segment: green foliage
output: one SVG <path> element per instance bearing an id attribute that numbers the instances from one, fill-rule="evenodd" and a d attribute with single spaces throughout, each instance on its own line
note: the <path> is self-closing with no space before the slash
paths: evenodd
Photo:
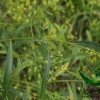
<path id="1" fill-rule="evenodd" d="M 100 15 L 98 10 L 100 7 L 100 1 L 98 0 L 41 0 L 0 0 L 0 100 L 48 100 L 79 100 L 91 100 L 91 92 L 95 87 L 93 98 L 96 100 L 97 98 L 95 94 L 97 91 L 100 95 L 99 89 L 100 72 L 100 38 L 99 40 L 100 34 L 99 35 L 100 29 Z"/>
<path id="2" fill-rule="evenodd" d="M 86 49 L 93 50 L 95 53 L 95 51 L 99 53 L 100 53 L 100 44 L 94 42 L 84 41 L 77 41 L 73 43 L 75 43 L 75 44 L 80 46 L 83 47 L 88 48 Z"/>
<path id="3" fill-rule="evenodd" d="M 41 85 L 40 96 L 40 100 L 42 100 L 44 93 L 48 82 L 49 76 L 50 66 L 51 64 L 50 53 L 51 52 L 47 51 L 46 58 L 45 66 L 44 67 L 45 71 L 44 72 L 42 81 Z"/>
<path id="4" fill-rule="evenodd" d="M 7 95 L 8 95 L 8 91 L 10 86 L 11 75 L 12 71 L 12 65 L 13 61 L 12 54 L 13 50 L 12 52 L 12 43 L 13 42 L 9 41 L 8 51 L 7 54 L 7 58 L 5 71 L 3 80 L 3 84 L 2 88 L 3 86 L 3 91 L 2 95 L 4 100 L 5 100 Z"/>
<path id="5" fill-rule="evenodd" d="M 94 82 L 97 80 L 90 80 L 90 79 L 86 77 L 80 72 L 80 74 L 84 81 L 89 84 L 95 86 L 100 86 L 100 82 Z"/>

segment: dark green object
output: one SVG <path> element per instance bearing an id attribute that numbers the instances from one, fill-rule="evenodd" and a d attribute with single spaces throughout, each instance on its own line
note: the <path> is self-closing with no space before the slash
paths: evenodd
<path id="1" fill-rule="evenodd" d="M 85 82 L 93 86 L 100 86 L 100 81 L 95 82 L 95 80 L 91 80 L 85 76 L 80 72 L 79 73 L 80 75 Z"/>
<path id="2" fill-rule="evenodd" d="M 83 9 L 82 2 L 81 0 L 72 0 L 72 4 L 73 3 L 75 7 L 77 7 L 82 10 Z"/>
<path id="3" fill-rule="evenodd" d="M 7 54 L 7 58 L 5 70 L 3 81 L 3 87 L 2 85 L 4 92 L 3 90 L 2 97 L 3 95 L 3 100 L 5 100 L 7 95 L 8 95 L 8 90 L 10 86 L 10 81 L 12 70 L 13 57 L 12 54 L 13 50 L 12 52 L 12 42 L 10 40 L 9 42 Z"/>

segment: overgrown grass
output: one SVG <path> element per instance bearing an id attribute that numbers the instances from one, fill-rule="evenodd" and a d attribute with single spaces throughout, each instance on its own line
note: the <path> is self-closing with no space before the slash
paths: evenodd
<path id="1" fill-rule="evenodd" d="M 96 100 L 100 99 L 97 95 L 100 94 L 99 88 L 100 82 L 99 84 L 100 71 L 99 73 L 100 57 L 100 47 L 99 42 L 100 44 L 99 36 L 100 36 L 99 32 L 100 28 L 99 29 L 100 24 L 99 20 L 100 16 L 98 10 L 100 5 L 100 1 L 98 0 L 87 1 L 87 0 L 45 0 L 41 1 L 37 0 L 14 0 L 16 1 L 10 0 L 1 0 L 0 7 L 0 100 Z"/>

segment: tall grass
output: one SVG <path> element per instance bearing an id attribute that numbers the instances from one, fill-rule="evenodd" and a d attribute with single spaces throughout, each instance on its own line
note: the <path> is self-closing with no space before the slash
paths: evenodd
<path id="1" fill-rule="evenodd" d="M 98 9 L 99 9 L 100 3 L 98 0 L 86 1 L 88 0 L 79 0 L 81 1 L 75 0 L 45 0 L 41 1 L 37 0 L 19 0 L 15 1 L 11 0 L 1 0 L 0 7 L 0 100 L 93 100 L 98 99 L 96 95 L 99 94 L 99 78 L 100 74 L 99 69 L 100 61 L 99 63 L 100 57 L 100 52 L 99 35 L 100 27 L 99 17 L 100 17 Z M 92 93 L 90 92 L 95 91 Z"/>

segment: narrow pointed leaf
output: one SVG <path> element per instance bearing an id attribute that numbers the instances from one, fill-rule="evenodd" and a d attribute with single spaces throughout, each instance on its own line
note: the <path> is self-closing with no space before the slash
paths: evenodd
<path id="1" fill-rule="evenodd" d="M 86 30 L 86 34 L 89 41 L 92 41 L 92 37 L 90 31 L 88 30 Z"/>
<path id="2" fill-rule="evenodd" d="M 71 58 L 69 62 L 68 68 L 69 70 L 69 66 L 70 67 L 78 60 L 75 59 L 79 51 L 79 47 L 75 46 L 77 47 L 74 47 Z"/>
<path id="3" fill-rule="evenodd" d="M 3 82 L 3 91 L 4 89 L 3 94 L 3 98 L 5 99 L 6 98 L 9 87 L 10 83 L 10 79 L 12 71 L 12 64 L 13 60 L 12 55 L 12 42 L 10 40 L 9 43 L 7 55 L 6 67 L 5 70 Z"/>
<path id="4" fill-rule="evenodd" d="M 69 94 L 69 99 L 73 99 L 72 100 L 74 99 L 74 95 L 70 85 L 67 83 Z"/>
<path id="5" fill-rule="evenodd" d="M 100 86 L 100 81 L 95 80 L 91 80 L 85 76 L 80 72 L 79 73 L 80 75 L 85 82 L 93 86 Z"/>
<path id="6" fill-rule="evenodd" d="M 46 59 L 47 63 L 45 63 L 44 69 L 45 67 L 44 71 L 45 70 L 42 81 L 40 93 L 40 100 L 42 99 L 45 91 L 46 87 L 49 77 L 50 66 L 51 64 L 50 53 L 51 52 L 47 51 Z"/>
<path id="7" fill-rule="evenodd" d="M 68 68 L 68 70 L 70 66 L 71 67 L 75 59 L 76 55 L 74 53 L 71 58 L 69 63 Z"/>
<path id="8" fill-rule="evenodd" d="M 74 43 L 74 44 L 84 47 L 89 48 L 89 49 L 97 52 L 100 53 L 100 44 L 94 42 L 84 41 L 77 41 L 72 43 Z"/>

